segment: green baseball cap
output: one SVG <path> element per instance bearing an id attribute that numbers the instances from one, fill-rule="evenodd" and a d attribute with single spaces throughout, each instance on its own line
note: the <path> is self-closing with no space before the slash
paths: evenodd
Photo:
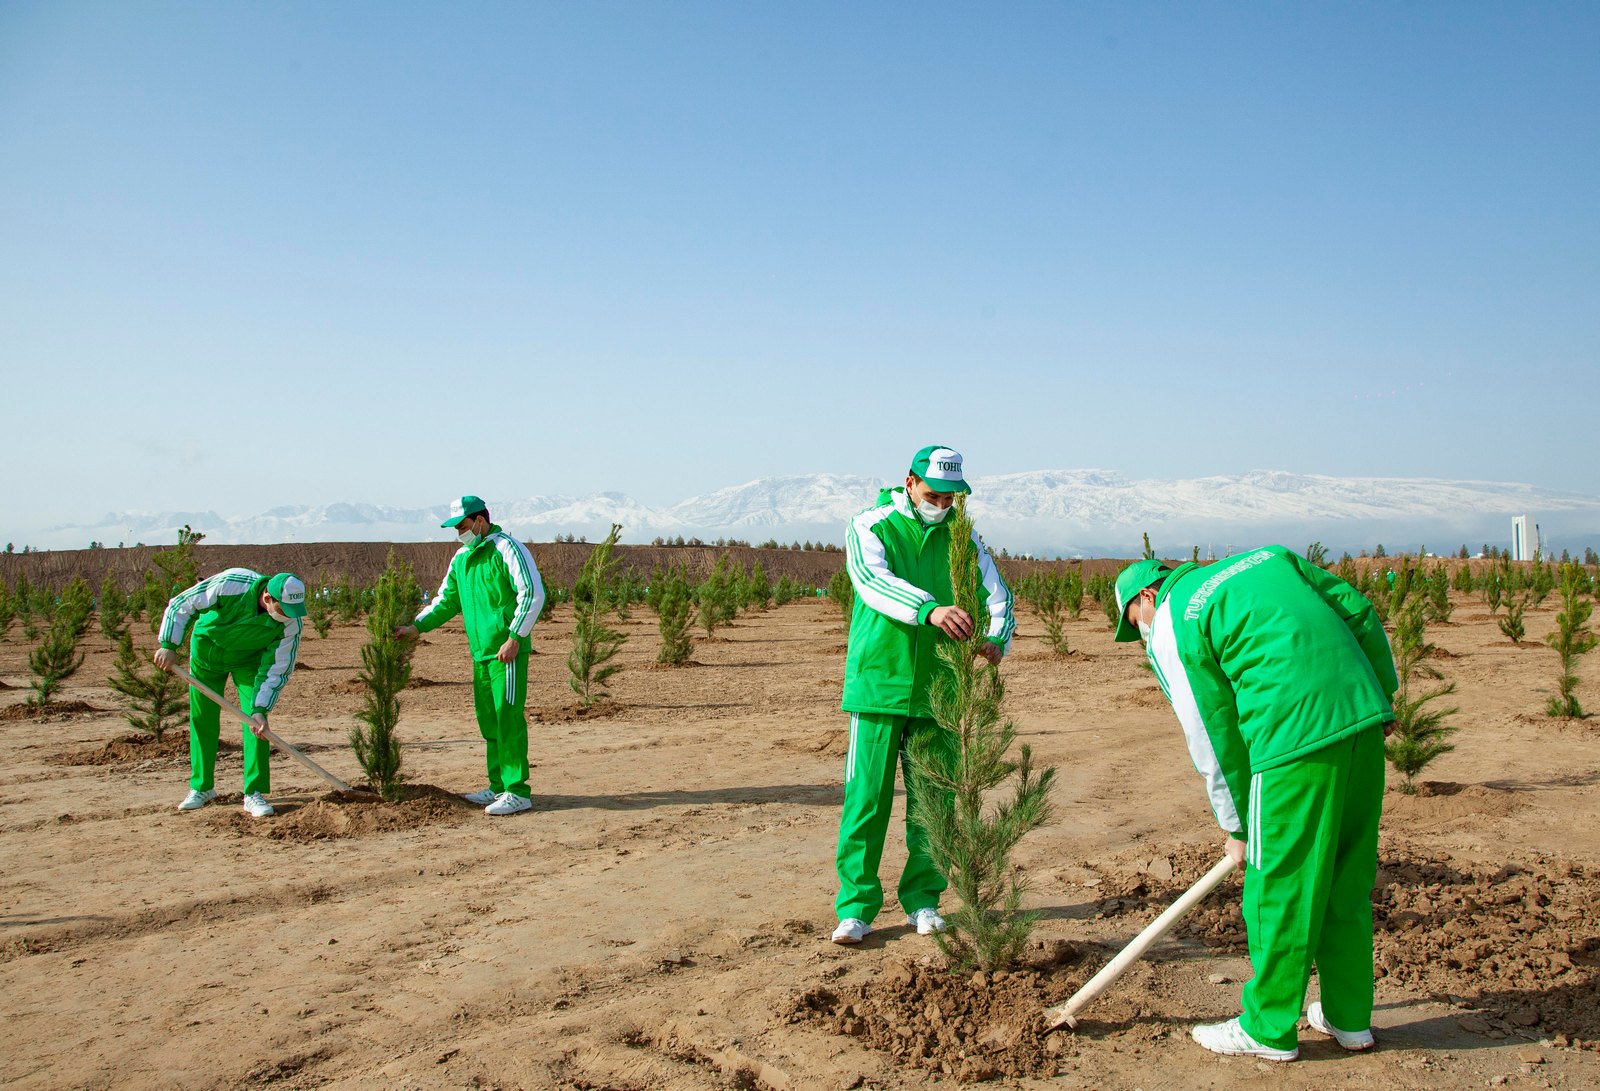
<path id="1" fill-rule="evenodd" d="M 1145 588 L 1160 580 L 1172 570 L 1159 560 L 1138 560 L 1124 569 L 1115 580 L 1115 594 L 1118 610 L 1118 617 L 1114 638 L 1115 642 L 1128 642 L 1141 639 L 1139 630 L 1126 619 L 1126 607 Z"/>
<path id="2" fill-rule="evenodd" d="M 284 614 L 292 618 L 301 618 L 307 613 L 305 584 L 294 573 L 282 572 L 271 577 L 266 584 L 266 593 L 278 602 Z"/>
<path id="3" fill-rule="evenodd" d="M 457 526 L 465 519 L 487 511 L 486 503 L 477 496 L 465 495 L 451 501 L 449 518 L 440 525 L 444 528 L 451 528 Z"/>
<path id="4" fill-rule="evenodd" d="M 948 493 L 970 493 L 970 489 L 963 477 L 963 458 L 958 452 L 942 445 L 930 445 L 919 450 L 914 457 L 909 472 L 919 477 L 930 488 L 937 492 Z"/>

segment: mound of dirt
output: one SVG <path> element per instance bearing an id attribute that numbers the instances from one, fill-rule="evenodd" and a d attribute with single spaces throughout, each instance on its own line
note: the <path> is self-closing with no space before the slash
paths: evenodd
<path id="1" fill-rule="evenodd" d="M 189 757 L 188 732 L 182 728 L 165 733 L 159 741 L 150 735 L 124 735 L 111 740 L 99 747 L 59 753 L 50 758 L 56 763 L 69 766 L 100 766 L 134 764 L 150 761 L 174 761 L 187 764 Z M 240 744 L 218 739 L 218 755 L 241 751 Z"/>
<path id="2" fill-rule="evenodd" d="M 215 811 L 211 816 L 213 824 L 240 834 L 283 841 L 302 842 L 365 836 L 386 832 L 457 823 L 481 813 L 482 808 L 436 786 L 419 784 L 402 786 L 403 800 L 389 804 L 371 795 L 333 791 L 309 803 L 276 802 L 277 815 L 264 819 L 254 819 L 237 810 Z"/>
<path id="3" fill-rule="evenodd" d="M 38 720 L 42 722 L 55 722 L 84 713 L 98 714 L 110 711 L 96 708 L 82 701 L 61 701 L 49 704 L 41 713 L 37 713 L 24 703 L 9 706 L 0 710 L 0 722 L 16 722 L 24 720 Z"/>
<path id="4" fill-rule="evenodd" d="M 1121 695 L 1118 699 L 1121 704 L 1133 707 L 1145 708 L 1164 707 L 1167 703 L 1158 687 L 1150 686 L 1131 693 Z"/>
<path id="5" fill-rule="evenodd" d="M 1076 1051 L 1071 1036 L 1047 1034 L 1042 1013 L 1072 994 L 1087 977 L 1081 970 L 1062 968 L 1079 961 L 1078 950 L 1061 941 L 1035 963 L 1015 970 L 957 976 L 941 966 L 905 961 L 890 963 L 884 973 L 862 984 L 842 987 L 815 986 L 795 998 L 785 1014 L 789 1022 L 811 1022 L 835 1034 L 850 1036 L 893 1057 L 897 1063 L 941 1073 L 962 1082 L 979 1082 L 1001 1077 L 1058 1076 L 1060 1060 Z"/>
<path id="6" fill-rule="evenodd" d="M 1375 906 L 1377 976 L 1431 992 L 1469 998 L 1509 1028 L 1555 1032 L 1589 1041 L 1600 1036 L 1600 939 L 1595 922 L 1600 910 L 1600 874 L 1567 861 L 1549 861 L 1527 867 L 1510 864 L 1494 872 L 1458 869 L 1447 861 L 1393 851 L 1381 857 Z"/>
<path id="7" fill-rule="evenodd" d="M 628 706 L 610 700 L 602 700 L 586 708 L 580 705 L 567 705 L 530 711 L 529 717 L 532 721 L 542 723 L 563 723 L 581 720 L 585 721 L 611 718 L 624 712 Z"/>

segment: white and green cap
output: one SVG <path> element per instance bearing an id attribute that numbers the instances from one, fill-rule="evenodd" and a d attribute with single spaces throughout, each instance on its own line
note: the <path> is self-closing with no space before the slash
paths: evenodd
<path id="1" fill-rule="evenodd" d="M 970 489 L 963 477 L 963 459 L 960 453 L 941 445 L 930 445 L 919 450 L 913 458 L 910 471 L 936 492 L 949 493 L 970 493 Z"/>
<path id="2" fill-rule="evenodd" d="M 1118 642 L 1128 642 L 1140 639 L 1140 634 L 1136 626 L 1129 623 L 1126 616 L 1127 605 L 1145 588 L 1164 578 L 1172 570 L 1160 560 L 1139 560 L 1127 567 L 1117 576 L 1114 584 L 1118 615 L 1114 639 Z"/>
<path id="3" fill-rule="evenodd" d="M 295 574 L 283 572 L 271 577 L 267 582 L 266 593 L 278 602 L 284 614 L 292 618 L 301 618 L 307 613 L 305 584 Z"/>
<path id="4" fill-rule="evenodd" d="M 457 526 L 465 519 L 487 511 L 487 505 L 478 496 L 465 495 L 451 501 L 449 518 L 440 525 L 444 528 L 451 528 Z"/>

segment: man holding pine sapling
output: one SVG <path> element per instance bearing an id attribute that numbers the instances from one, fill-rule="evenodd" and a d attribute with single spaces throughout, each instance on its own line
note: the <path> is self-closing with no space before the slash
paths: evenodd
<path id="1" fill-rule="evenodd" d="M 504 816 L 532 809 L 525 710 L 530 634 L 544 604 L 544 587 L 528 547 L 493 523 L 486 505 L 479 497 L 467 495 L 452 501 L 450 515 L 441 527 L 455 530 L 460 543 L 434 601 L 419 612 L 413 624 L 397 627 L 395 636 L 409 639 L 437 628 L 458 614 L 462 615 L 473 661 L 474 706 L 479 731 L 486 744 L 487 788 L 463 795 L 468 801 L 485 805 L 486 815 Z"/>
<path id="2" fill-rule="evenodd" d="M 840 886 L 835 906 L 839 922 L 831 937 L 834 943 L 853 944 L 864 939 L 884 900 L 878 870 L 891 813 L 897 760 L 905 770 L 908 798 L 906 829 L 908 857 L 898 885 L 898 898 L 910 924 L 925 936 L 945 927 L 936 907 L 947 882 L 927 852 L 927 834 L 911 817 L 909 805 L 915 774 L 905 757 L 907 740 L 922 732 L 950 734 L 933 719 L 928 699 L 933 680 L 951 670 L 935 653 L 940 642 L 969 639 L 980 622 L 955 605 L 949 566 L 949 528 L 944 524 L 957 494 L 971 492 L 964 480 L 961 454 L 936 444 L 916 453 L 902 488 L 882 490 L 876 504 L 855 516 L 847 527 L 846 566 L 855 594 L 849 629 L 842 707 L 851 717 L 836 865 Z M 996 665 L 1008 649 L 1015 625 L 1011 594 L 989 554 L 974 534 L 988 617 L 981 620 L 987 636 L 980 654 Z"/>
<path id="3" fill-rule="evenodd" d="M 1171 569 L 1156 560 L 1138 561 L 1115 580 L 1118 642 L 1142 639 L 1158 682 L 1177 715 L 1233 860 L 1244 868 L 1243 912 L 1254 976 L 1243 988 L 1243 1013 L 1231 1021 L 1194 1027 L 1193 1039 L 1213 1052 L 1289 1062 L 1298 1056 L 1297 1026 L 1312 967 L 1318 970 L 1321 1000 L 1310 1005 L 1307 1021 L 1347 1050 L 1370 1050 L 1374 988 L 1371 892 L 1376 878 L 1378 832 L 1385 776 L 1384 736 L 1392 729 L 1396 671 L 1383 625 L 1368 601 L 1344 581 L 1281 546 L 1272 545 L 1203 567 L 1190 562 Z"/>
<path id="4" fill-rule="evenodd" d="M 243 810 L 253 817 L 270 817 L 275 811 L 265 797 L 270 790 L 270 746 L 262 733 L 265 723 L 293 672 L 306 611 L 304 582 L 290 572 L 269 577 L 245 568 L 230 568 L 181 592 L 168 602 L 159 629 L 160 647 L 152 658 L 160 670 L 171 671 L 177 664 L 177 645 L 192 622 L 190 671 L 198 681 L 221 693 L 229 675 L 233 677 L 242 711 L 262 723 L 243 722 Z M 192 687 L 190 691 L 190 790 L 178 810 L 196 810 L 215 799 L 214 770 L 220 731 L 221 707 Z"/>

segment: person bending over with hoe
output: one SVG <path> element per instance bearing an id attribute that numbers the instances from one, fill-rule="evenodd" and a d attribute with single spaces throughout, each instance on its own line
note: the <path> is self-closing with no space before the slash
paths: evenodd
<path id="1" fill-rule="evenodd" d="M 915 773 L 905 757 L 907 740 L 921 731 L 949 735 L 932 717 L 928 696 L 934 679 L 950 672 L 934 650 L 947 639 L 969 639 L 978 621 L 954 605 L 949 564 L 949 527 L 943 524 L 958 493 L 967 493 L 961 454 L 936 444 L 916 453 L 903 488 L 881 491 L 877 504 L 854 517 L 847 528 L 846 565 L 855 596 L 849 631 L 842 706 L 851 718 L 836 863 L 840 884 L 835 906 L 839 922 L 831 940 L 842 945 L 861 942 L 883 904 L 883 888 L 877 874 L 891 812 L 897 759 L 903 763 L 908 795 L 906 830 L 908 858 L 898 885 L 898 898 L 910 924 L 923 936 L 944 929 L 936 905 L 947 884 L 927 852 L 927 834 L 911 817 L 909 803 Z M 1008 649 L 1015 624 L 1011 594 L 989 554 L 974 534 L 988 611 L 982 655 L 996 665 Z"/>
<path id="2" fill-rule="evenodd" d="M 1298 1055 L 1297 1026 L 1312 967 L 1318 970 L 1321 1000 L 1310 1005 L 1307 1022 L 1348 1050 L 1370 1050 L 1374 990 L 1371 892 L 1376 878 L 1378 831 L 1385 777 L 1384 737 L 1392 728 L 1396 672 L 1384 628 L 1367 600 L 1343 581 L 1278 544 L 1224 559 L 1205 568 L 1189 562 L 1172 569 L 1152 559 L 1134 563 L 1116 577 L 1117 641 L 1142 640 L 1160 686 L 1176 713 L 1218 821 L 1228 835 L 1227 854 L 1244 869 L 1243 910 L 1254 977 L 1243 987 L 1241 1016 L 1192 1029 L 1194 1041 L 1217 1053 L 1292 1062 Z"/>
<path id="3" fill-rule="evenodd" d="M 408 639 L 437 628 L 461 613 L 473 661 L 473 692 L 477 724 L 486 745 L 488 787 L 463 795 L 469 802 L 485 805 L 486 815 L 504 816 L 532 809 L 525 707 L 530 634 L 544 604 L 544 588 L 533 558 L 527 547 L 493 523 L 484 501 L 470 494 L 452 502 L 450 516 L 441 527 L 455 530 L 460 543 L 434 601 L 419 612 L 413 624 L 397 627 L 395 636 Z"/>
<path id="4" fill-rule="evenodd" d="M 176 648 L 192 621 L 190 670 L 195 679 L 220 693 L 231 674 L 242 710 L 260 723 L 243 722 L 243 810 L 253 817 L 268 817 L 275 811 L 265 797 L 270 790 L 270 746 L 263 735 L 267 719 L 293 672 L 306 611 L 304 582 L 290 572 L 268 577 L 246 568 L 229 568 L 174 596 L 167 605 L 159 629 L 160 647 L 152 658 L 159 668 L 170 672 L 177 664 Z M 190 791 L 177 809 L 186 811 L 201 808 L 215 799 L 214 770 L 220 731 L 221 707 L 192 687 L 190 691 Z"/>

